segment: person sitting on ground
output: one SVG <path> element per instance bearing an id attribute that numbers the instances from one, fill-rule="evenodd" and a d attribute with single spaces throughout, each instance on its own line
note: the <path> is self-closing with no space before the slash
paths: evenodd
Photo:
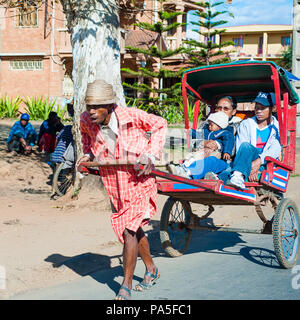
<path id="1" fill-rule="evenodd" d="M 56 135 L 61 129 L 61 121 L 56 112 L 50 112 L 47 120 L 43 121 L 43 122 L 40 127 L 38 138 L 38 143 L 39 149 L 41 152 L 45 152 L 50 153 L 54 152 L 55 147 Z"/>
<path id="2" fill-rule="evenodd" d="M 264 169 L 266 164 L 265 159 L 268 156 L 277 159 L 279 158 L 282 150 L 280 143 L 279 128 L 278 121 L 272 114 L 272 110 L 275 103 L 275 94 L 271 93 L 259 92 L 256 98 L 253 102 L 255 103 L 255 116 L 251 118 L 244 120 L 238 128 L 236 139 L 236 148 L 237 152 L 232 166 L 231 173 L 227 171 L 221 173 L 218 178 L 222 179 L 226 184 L 242 189 L 245 189 L 245 180 L 249 180 L 251 182 L 258 181 L 258 173 Z"/>
<path id="3" fill-rule="evenodd" d="M 29 121 L 31 117 L 27 113 L 23 113 L 21 116 L 19 121 L 15 122 L 9 133 L 8 138 L 6 142 L 7 143 L 8 151 L 11 152 L 23 154 L 27 155 L 31 153 L 32 148 L 35 144 L 37 136 L 36 132 L 34 128 Z"/>
<path id="4" fill-rule="evenodd" d="M 50 154 L 50 160 L 48 163 L 53 170 L 54 172 L 56 165 L 56 164 L 61 163 L 63 160 L 63 156 L 70 143 L 73 143 L 72 125 L 65 125 L 67 126 L 62 125 L 62 129 L 58 134 L 56 139 L 55 148 L 54 152 Z"/>
<path id="5" fill-rule="evenodd" d="M 191 156 L 179 165 L 170 164 L 166 167 L 170 173 L 188 178 L 199 179 L 203 178 L 207 171 L 204 171 L 204 160 L 208 158 L 214 158 L 220 161 L 216 161 L 216 167 L 212 171 L 216 173 L 220 172 L 226 169 L 227 165 L 226 161 L 231 159 L 234 147 L 234 137 L 232 129 L 228 129 L 228 116 L 223 112 L 218 112 L 211 114 L 208 118 L 208 127 L 203 129 L 204 137 L 204 148 L 199 150 L 198 152 L 191 153 Z M 219 155 L 211 156 L 211 155 L 214 150 L 207 146 L 207 142 L 211 140 L 216 141 L 221 147 L 222 153 L 219 151 Z"/>

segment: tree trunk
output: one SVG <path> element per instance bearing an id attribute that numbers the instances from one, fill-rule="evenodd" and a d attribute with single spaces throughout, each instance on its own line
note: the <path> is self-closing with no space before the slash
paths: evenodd
<path id="1" fill-rule="evenodd" d="M 114 0 L 90 0 L 74 1 L 76 0 L 65 1 L 61 0 L 67 19 L 69 29 L 71 33 L 71 39 L 73 59 L 74 104 L 74 123 L 73 130 L 76 146 L 77 159 L 82 155 L 82 150 L 81 137 L 79 127 L 80 114 L 85 110 L 85 104 L 84 102 L 87 84 L 97 79 L 101 79 L 113 85 L 113 87 L 116 93 L 119 105 L 125 106 L 125 101 L 121 82 L 120 65 L 120 33 L 119 10 L 118 1 Z M 75 183 L 75 190 L 79 189 L 79 180 L 77 176 Z"/>

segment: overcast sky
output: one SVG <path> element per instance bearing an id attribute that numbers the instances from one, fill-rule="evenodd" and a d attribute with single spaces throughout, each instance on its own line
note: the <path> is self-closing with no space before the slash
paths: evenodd
<path id="1" fill-rule="evenodd" d="M 225 25 L 221 26 L 247 25 L 252 24 L 292 24 L 293 0 L 232 0 L 232 5 L 225 5 L 225 10 L 231 11 L 234 15 L 234 18 L 232 18 L 227 15 L 222 16 L 218 16 L 217 20 L 223 19 L 229 22 Z M 188 26 L 188 37 L 192 36 L 190 29 L 195 28 L 195 26 Z M 188 14 L 188 21 L 198 19 L 194 16 Z M 218 11 L 222 11 L 222 6 L 218 7 Z"/>

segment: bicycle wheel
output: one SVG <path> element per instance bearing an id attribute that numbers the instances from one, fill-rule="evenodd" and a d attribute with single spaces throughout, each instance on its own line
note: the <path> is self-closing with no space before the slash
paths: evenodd
<path id="1" fill-rule="evenodd" d="M 285 198 L 279 203 L 274 216 L 273 227 L 273 238 L 274 250 L 277 257 L 279 263 L 282 267 L 287 269 L 292 267 L 296 264 L 299 254 L 299 211 L 296 204 L 291 199 Z"/>
<path id="2" fill-rule="evenodd" d="M 62 196 L 65 195 L 70 186 L 72 185 L 74 181 L 75 173 L 74 167 L 68 168 L 64 168 L 65 163 L 63 160 L 56 169 L 54 174 L 53 181 L 53 186 L 54 190 L 58 196 Z"/>
<path id="3" fill-rule="evenodd" d="M 190 218 L 189 212 L 185 210 L 182 201 L 170 197 L 166 202 L 163 208 L 160 224 L 160 238 L 162 246 L 164 250 L 168 255 L 172 257 L 176 257 L 180 256 L 184 253 L 188 246 L 191 238 L 192 233 L 191 229 L 187 228 Z"/>

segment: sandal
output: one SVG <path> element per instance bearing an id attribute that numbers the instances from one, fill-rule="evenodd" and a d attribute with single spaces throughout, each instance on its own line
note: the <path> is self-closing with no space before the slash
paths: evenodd
<path id="1" fill-rule="evenodd" d="M 155 275 L 147 271 L 145 274 L 144 279 L 146 275 L 147 276 L 151 277 L 150 281 L 146 283 L 147 282 L 143 282 L 144 280 L 136 285 L 134 289 L 133 290 L 137 291 L 141 291 L 148 290 L 155 284 L 158 279 L 159 279 L 160 275 L 158 271 L 158 269 L 156 269 L 156 271 Z"/>
<path id="2" fill-rule="evenodd" d="M 114 299 L 115 300 L 130 300 L 131 298 L 131 290 L 127 287 L 123 285 L 122 285 L 119 290 L 120 291 L 122 289 L 126 291 L 129 295 L 130 296 L 126 296 L 122 294 L 118 293 Z"/>

